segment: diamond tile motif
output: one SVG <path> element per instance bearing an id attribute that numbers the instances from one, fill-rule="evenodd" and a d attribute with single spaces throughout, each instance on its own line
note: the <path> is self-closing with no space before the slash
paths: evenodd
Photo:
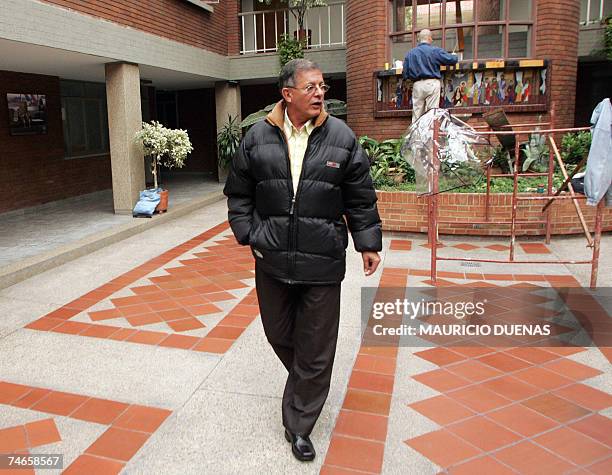
<path id="1" fill-rule="evenodd" d="M 490 250 L 499 251 L 505 251 L 509 250 L 509 246 L 502 245 L 498 244 L 494 244 L 492 245 L 488 245 L 483 248 L 485 248 Z"/>
<path id="2" fill-rule="evenodd" d="M 107 430 L 79 455 L 73 460 L 64 458 L 64 463 L 69 466 L 61 473 L 73 474 L 92 473 L 110 474 L 119 473 L 127 462 L 131 459 L 171 413 L 169 410 L 95 398 L 79 394 L 59 392 L 48 389 L 21 385 L 0 381 L 0 403 L 21 408 L 20 402 L 30 395 L 43 395 L 41 403 L 33 405 L 29 410 L 49 414 L 64 414 L 67 418 L 97 425 L 108 425 Z M 64 441 L 53 418 L 46 417 L 20 425 L 0 429 L 0 453 L 32 453 L 31 449 L 42 446 L 49 447 L 56 443 Z M 35 473 L 20 469 L 18 473 Z M 54 453 L 51 448 L 43 453 Z"/>
<path id="3" fill-rule="evenodd" d="M 609 473 L 610 465 L 605 458 L 612 447 L 612 421 L 596 412 L 611 407 L 612 395 L 581 383 L 585 379 L 600 375 L 600 371 L 587 365 L 569 360 L 567 356 L 584 351 L 582 347 L 544 347 L 515 346 L 520 340 L 498 340 L 480 337 L 476 341 L 462 340 L 460 346 L 437 346 L 412 352 L 407 357 L 425 360 L 439 367 L 411 375 L 413 380 L 442 394 L 407 403 L 411 418 L 423 416 L 442 428 L 405 440 L 405 444 L 442 468 L 442 474 L 506 474 Z M 373 348 L 358 356 L 337 428 L 339 435 L 347 438 L 334 449 L 332 461 L 342 464 L 329 463 L 329 456 L 321 470 L 322 474 L 382 473 L 378 464 L 364 465 L 351 460 L 350 449 L 369 451 L 371 456 L 378 457 L 376 448 L 347 443 L 351 439 L 383 437 L 382 425 L 390 405 L 387 394 L 396 365 L 411 366 L 411 360 L 400 360 L 396 353 L 386 355 L 392 348 Z M 440 271 L 438 282 L 451 299 L 465 294 L 464 288 L 484 284 L 478 292 L 496 307 L 494 320 L 508 324 L 522 324 L 526 317 L 548 320 L 560 314 L 547 308 L 550 299 L 535 292 L 526 294 L 524 289 L 535 291 L 545 286 L 555 286 L 569 281 L 569 276 L 506 274 L 475 274 Z M 400 278 L 393 268 L 393 273 L 380 281 L 400 286 L 405 276 L 416 276 L 421 284 L 430 285 L 428 270 L 410 269 Z M 373 417 L 372 428 L 376 436 L 370 433 L 366 417 Z M 491 245 L 491 250 L 505 251 L 508 247 Z M 553 324 L 553 331 L 562 332 L 567 328 Z M 478 248 L 461 243 L 453 247 Z M 503 297 L 496 291 L 500 286 L 505 288 Z M 368 381 L 369 374 L 384 376 Z M 364 426 L 359 430 L 357 420 Z M 343 460 L 337 455 L 341 449 Z"/>
<path id="4" fill-rule="evenodd" d="M 452 246 L 454 248 L 462 250 L 467 251 L 480 248 L 478 246 L 467 243 L 460 243 Z"/>
<path id="5" fill-rule="evenodd" d="M 227 221 L 203 233 L 54 311 L 27 325 L 28 329 L 54 332 L 134 343 L 217 353 L 225 352 L 259 313 L 254 287 L 254 262 L 249 249 L 238 244 L 230 233 Z M 219 326 L 220 321 L 227 322 Z"/>

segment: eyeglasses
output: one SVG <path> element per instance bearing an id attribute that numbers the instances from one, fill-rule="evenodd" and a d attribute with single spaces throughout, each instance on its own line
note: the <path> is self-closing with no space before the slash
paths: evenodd
<path id="1" fill-rule="evenodd" d="M 292 86 L 285 86 L 288 88 L 296 89 L 301 91 L 307 95 L 312 95 L 319 88 L 324 95 L 328 90 L 329 92 L 330 86 L 328 85 L 323 83 L 323 84 L 316 85 L 312 84 L 308 84 L 303 88 L 299 88 Z"/>

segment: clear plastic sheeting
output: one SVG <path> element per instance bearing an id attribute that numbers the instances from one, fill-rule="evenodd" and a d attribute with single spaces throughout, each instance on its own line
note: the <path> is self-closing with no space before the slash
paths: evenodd
<path id="1" fill-rule="evenodd" d="M 477 133 L 473 128 L 452 115 L 445 109 L 436 108 L 428 111 L 412 124 L 405 135 L 402 147 L 402 155 L 415 171 L 416 177 L 416 190 L 418 194 L 430 194 L 432 190 L 432 183 L 434 168 L 433 152 L 434 148 L 434 122 L 439 120 L 438 157 L 440 167 L 438 171 L 439 181 L 439 192 L 470 186 L 485 178 L 485 167 L 492 161 L 485 158 L 481 160 L 475 150 L 475 145 L 487 145 L 488 141 Z"/>

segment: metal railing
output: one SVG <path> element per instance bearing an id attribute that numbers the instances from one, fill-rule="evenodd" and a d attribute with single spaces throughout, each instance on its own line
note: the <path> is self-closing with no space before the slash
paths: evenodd
<path id="1" fill-rule="evenodd" d="M 271 10 L 244 12 L 238 14 L 238 18 L 241 24 L 241 47 L 240 54 L 247 54 L 273 52 L 277 51 L 277 42 L 283 34 L 288 34 L 296 37 L 298 28 L 295 19 L 288 9 L 281 9 L 277 10 Z M 345 0 L 331 1 L 325 6 L 309 9 L 305 17 L 304 28 L 308 33 L 307 48 L 315 48 L 341 46 L 345 46 Z"/>

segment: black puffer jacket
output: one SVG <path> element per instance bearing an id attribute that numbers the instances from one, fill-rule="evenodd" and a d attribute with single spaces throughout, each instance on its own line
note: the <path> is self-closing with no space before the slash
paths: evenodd
<path id="1" fill-rule="evenodd" d="M 369 173 L 369 161 L 346 123 L 323 112 L 316 120 L 308 142 L 297 192 L 294 197 L 287 142 L 283 131 L 284 107 L 281 100 L 265 120 L 254 125 L 245 136 L 235 157 L 224 191 L 228 197 L 229 219 L 234 235 L 240 244 L 250 244 L 259 269 L 286 283 L 328 284 L 340 282 L 345 275 L 345 250 L 348 244 L 347 228 L 343 216 L 345 214 L 357 251 L 380 251 L 382 247 L 381 223 L 376 206 L 376 196 Z"/>

